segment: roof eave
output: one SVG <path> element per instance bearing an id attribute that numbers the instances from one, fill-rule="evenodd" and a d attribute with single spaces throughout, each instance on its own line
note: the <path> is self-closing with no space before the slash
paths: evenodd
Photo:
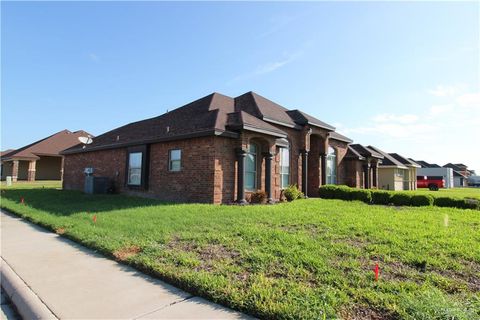
<path id="1" fill-rule="evenodd" d="M 279 121 L 263 116 L 262 115 L 262 120 L 268 122 L 283 126 L 300 130 L 302 128 L 299 125 L 295 124 L 290 124 L 283 122 Z"/>
<path id="2" fill-rule="evenodd" d="M 118 143 L 105 145 L 94 147 L 87 147 L 83 149 L 65 150 L 59 153 L 62 155 L 65 155 L 97 151 L 103 150 L 107 150 L 132 146 L 136 145 L 157 143 L 160 142 L 175 141 L 184 139 L 188 139 L 200 137 L 211 136 L 219 136 L 231 138 L 238 138 L 238 133 L 226 130 L 216 129 L 211 130 L 206 130 L 192 133 L 184 134 L 180 134 L 172 136 L 157 138 L 136 141 L 132 141 L 123 143 Z"/>
<path id="3" fill-rule="evenodd" d="M 379 168 L 393 168 L 406 169 L 404 170 L 408 169 L 408 168 L 404 166 L 394 165 L 379 165 Z"/>
<path id="4" fill-rule="evenodd" d="M 314 122 L 308 121 L 307 120 L 307 124 L 320 128 L 325 129 L 329 131 L 335 131 L 336 129 L 335 127 L 327 125 L 322 125 Z M 353 142 L 353 140 L 350 141 Z"/>

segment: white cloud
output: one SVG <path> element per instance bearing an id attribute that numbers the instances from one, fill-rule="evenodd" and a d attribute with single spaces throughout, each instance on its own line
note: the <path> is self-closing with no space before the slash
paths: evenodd
<path id="1" fill-rule="evenodd" d="M 453 105 L 448 104 L 446 105 L 434 105 L 430 107 L 429 111 L 429 115 L 432 116 L 436 116 L 444 114 L 453 110 Z"/>
<path id="2" fill-rule="evenodd" d="M 418 120 L 418 116 L 417 115 L 409 114 L 398 115 L 392 114 L 380 114 L 372 118 L 374 122 L 385 123 L 391 122 L 396 123 L 400 123 L 404 124 L 413 123 L 417 121 Z"/>
<path id="3" fill-rule="evenodd" d="M 434 89 L 427 90 L 428 93 L 434 96 L 439 97 L 446 97 L 455 95 L 464 90 L 466 86 L 463 84 L 459 84 L 455 85 L 439 85 Z"/>
<path id="4" fill-rule="evenodd" d="M 238 76 L 229 81 L 230 84 L 237 81 L 249 79 L 258 76 L 264 75 L 275 71 L 279 69 L 296 60 L 303 55 L 303 51 L 299 51 L 295 53 L 288 55 L 284 58 L 276 61 L 268 62 L 264 64 L 260 65 L 254 70 L 250 72 L 245 73 Z"/>
<path id="5" fill-rule="evenodd" d="M 294 60 L 295 58 L 296 57 L 292 56 L 285 59 L 279 61 L 271 62 L 268 63 L 260 66 L 255 70 L 254 74 L 256 75 L 260 75 L 269 73 L 274 71 L 286 65 Z"/>
<path id="6" fill-rule="evenodd" d="M 480 125 L 480 91 L 467 91 L 468 87 L 452 86 L 444 86 L 443 89 L 456 87 L 455 91 L 451 89 L 443 90 L 440 103 L 433 104 L 417 108 L 418 112 L 401 114 L 384 113 L 375 115 L 366 120 L 359 120 L 357 125 L 350 126 L 343 124 L 341 129 L 346 135 L 362 144 L 371 144 L 389 152 L 396 152 L 415 159 L 421 159 L 434 163 L 444 164 L 450 162 L 464 162 L 471 168 L 480 171 L 480 152 L 475 147 Z M 438 102 L 436 98 L 431 97 L 432 101 Z M 444 152 L 449 149 L 453 152 Z"/>
<path id="7" fill-rule="evenodd" d="M 478 93 L 469 93 L 461 95 L 456 98 L 457 103 L 461 106 L 464 107 L 475 107 L 480 108 L 480 92 L 476 92 Z"/>
<path id="8" fill-rule="evenodd" d="M 94 53 L 89 53 L 88 56 L 91 61 L 95 62 L 99 62 L 100 60 L 99 56 Z"/>

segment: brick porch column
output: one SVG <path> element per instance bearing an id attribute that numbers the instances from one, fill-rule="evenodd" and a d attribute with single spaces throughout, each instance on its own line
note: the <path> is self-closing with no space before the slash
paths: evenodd
<path id="1" fill-rule="evenodd" d="M 18 177 L 19 164 L 19 160 L 13 160 L 12 173 L 12 181 L 15 182 L 17 181 Z"/>
<path id="2" fill-rule="evenodd" d="M 35 181 L 36 171 L 36 160 L 31 160 L 33 161 L 29 161 L 28 174 L 27 180 L 30 181 Z"/>
<path id="3" fill-rule="evenodd" d="M 240 148 L 239 147 L 236 151 L 238 167 L 237 165 L 237 203 L 242 204 L 246 204 L 247 202 L 245 199 L 244 177 L 245 173 L 245 163 L 246 151 Z"/>
<path id="4" fill-rule="evenodd" d="M 327 171 L 326 158 L 326 154 L 322 154 L 320 155 L 321 161 L 321 185 L 326 185 L 327 181 L 326 176 L 327 176 L 326 171 Z"/>
<path id="5" fill-rule="evenodd" d="M 370 189 L 371 187 L 370 170 L 370 163 L 368 163 L 364 165 L 365 179 L 364 183 L 365 187 L 365 189 Z"/>
<path id="6" fill-rule="evenodd" d="M 275 203 L 274 202 L 272 195 L 272 162 L 274 155 L 273 153 L 269 152 L 268 152 L 264 154 L 265 158 L 265 190 L 267 194 L 267 203 L 271 204 Z"/>
<path id="7" fill-rule="evenodd" d="M 308 182 L 307 184 L 308 170 L 308 155 L 309 151 L 304 149 L 300 151 L 300 152 L 302 156 L 302 191 L 304 194 L 307 199 L 308 186 L 307 188 Z"/>
<path id="8" fill-rule="evenodd" d="M 372 186 L 378 188 L 378 163 L 379 162 L 375 161 L 372 166 L 373 177 L 372 180 Z"/>

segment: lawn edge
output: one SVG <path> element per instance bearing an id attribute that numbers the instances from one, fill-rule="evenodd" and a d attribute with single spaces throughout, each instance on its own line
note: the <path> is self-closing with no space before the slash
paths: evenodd
<path id="1" fill-rule="evenodd" d="M 262 319 L 278 319 L 278 314 L 262 314 L 258 312 L 258 310 L 247 308 L 242 308 L 237 305 L 233 304 L 226 300 L 216 299 L 205 291 L 200 288 L 190 285 L 176 278 L 168 276 L 152 269 L 142 264 L 119 259 L 114 256 L 113 252 L 108 251 L 94 245 L 94 243 L 87 243 L 76 237 L 67 233 L 63 234 L 59 234 L 56 232 L 54 227 L 49 224 L 38 221 L 28 216 L 11 209 L 2 204 L 0 206 L 3 213 L 9 215 L 20 218 L 25 221 L 43 228 L 50 232 L 54 233 L 60 237 L 70 240 L 88 249 L 93 250 L 108 259 L 117 262 L 117 263 L 131 267 L 144 274 L 163 281 L 186 292 L 199 297 L 204 298 L 210 301 L 231 309 L 237 311 L 244 313 L 249 316 L 258 317 Z"/>

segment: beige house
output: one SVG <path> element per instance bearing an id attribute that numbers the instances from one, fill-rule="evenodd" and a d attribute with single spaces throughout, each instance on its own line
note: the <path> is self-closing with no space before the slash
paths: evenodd
<path id="1" fill-rule="evenodd" d="M 400 191 L 405 190 L 416 190 L 417 186 L 417 168 L 421 167 L 414 162 L 396 153 L 387 153 L 373 146 L 369 146 L 367 147 L 381 154 L 384 158 L 378 167 L 378 188 L 380 189 Z"/>
<path id="2" fill-rule="evenodd" d="M 1 179 L 5 180 L 7 176 L 12 177 L 12 181 L 23 180 L 29 181 L 42 180 L 61 180 L 63 175 L 63 157 L 59 152 L 63 150 L 79 144 L 78 138 L 82 136 L 90 136 L 86 131 L 80 131 L 72 132 L 68 130 L 63 130 L 45 138 L 23 147 L 15 150 L 8 150 L 1 153 Z"/>

